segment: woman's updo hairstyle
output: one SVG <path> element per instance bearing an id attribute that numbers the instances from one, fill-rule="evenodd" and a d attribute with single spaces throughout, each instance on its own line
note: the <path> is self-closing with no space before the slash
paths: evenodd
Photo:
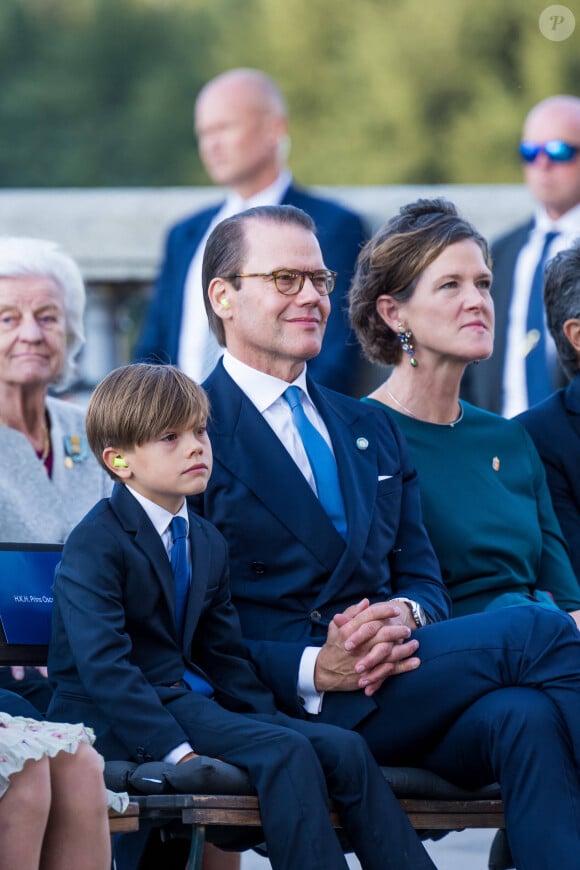
<path id="1" fill-rule="evenodd" d="M 449 245 L 468 239 L 478 243 L 488 268 L 491 264 L 488 244 L 472 225 L 460 216 L 454 204 L 442 198 L 419 200 L 401 207 L 399 213 L 387 221 L 364 246 L 359 255 L 349 294 L 349 311 L 350 321 L 366 357 L 371 361 L 386 365 L 398 364 L 404 350 L 395 332 L 388 327 L 376 310 L 376 300 L 383 295 L 395 296 L 402 301 L 410 299 L 423 272 Z"/>

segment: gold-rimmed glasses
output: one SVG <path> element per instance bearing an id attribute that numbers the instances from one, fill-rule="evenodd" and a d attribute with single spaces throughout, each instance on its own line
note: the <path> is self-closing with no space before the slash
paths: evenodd
<path id="1" fill-rule="evenodd" d="M 284 295 L 297 295 L 303 288 L 306 278 L 309 278 L 317 292 L 322 296 L 329 295 L 334 289 L 337 273 L 331 270 L 303 271 L 283 268 L 275 270 L 270 273 L 242 273 L 235 275 L 225 276 L 227 281 L 237 278 L 261 277 L 267 280 L 273 280 L 276 290 Z"/>

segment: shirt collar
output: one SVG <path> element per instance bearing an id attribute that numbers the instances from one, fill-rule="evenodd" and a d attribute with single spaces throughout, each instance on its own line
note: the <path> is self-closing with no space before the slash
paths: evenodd
<path id="1" fill-rule="evenodd" d="M 281 397 L 284 392 L 291 384 L 283 380 L 260 371 L 240 361 L 226 350 L 223 357 L 224 368 L 227 372 L 255 406 L 261 414 Z M 308 395 L 306 380 L 306 363 L 303 370 L 292 384 L 300 387 Z"/>
<path id="2" fill-rule="evenodd" d="M 282 200 L 286 192 L 292 181 L 292 176 L 289 170 L 284 169 L 275 180 L 272 184 L 245 200 L 234 191 L 230 191 L 223 208 L 230 214 L 235 214 L 251 208 L 267 205 L 278 205 Z"/>
<path id="3" fill-rule="evenodd" d="M 576 234 L 580 233 L 580 203 L 579 203 L 556 220 L 549 217 L 545 209 L 541 206 L 537 208 L 535 215 L 535 229 L 543 234 L 555 230 L 565 234 Z"/>
<path id="4" fill-rule="evenodd" d="M 166 532 L 174 515 L 156 503 L 147 498 L 132 488 L 128 485 L 126 485 L 128 489 L 141 506 L 158 533 L 161 537 Z M 175 516 L 180 516 L 184 518 L 186 522 L 188 531 L 189 531 L 189 522 L 186 502 L 184 501 L 182 506 Z"/>

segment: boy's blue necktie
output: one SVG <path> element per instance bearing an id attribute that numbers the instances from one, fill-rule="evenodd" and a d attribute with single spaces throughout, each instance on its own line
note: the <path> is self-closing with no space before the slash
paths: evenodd
<path id="1" fill-rule="evenodd" d="M 339 533 L 345 538 L 347 529 L 343 498 L 341 493 L 336 462 L 332 451 L 324 438 L 306 416 L 301 399 L 301 388 L 292 385 L 286 389 L 283 395 L 291 409 L 295 426 L 300 436 L 309 461 L 316 484 L 318 498 Z"/>
<path id="2" fill-rule="evenodd" d="M 174 577 L 175 601 L 175 616 L 180 639 L 182 638 L 186 605 L 189 592 L 190 580 L 190 571 L 187 556 L 187 523 L 183 517 L 178 516 L 173 518 L 170 524 L 170 528 L 173 538 L 173 543 L 170 555 L 171 565 Z M 183 678 L 193 691 L 212 697 L 213 693 L 211 685 L 198 675 L 187 669 L 183 673 Z"/>
<path id="3" fill-rule="evenodd" d="M 187 553 L 187 523 L 183 517 L 177 516 L 172 519 L 170 527 L 173 538 L 173 543 L 170 556 L 174 578 L 175 590 L 175 614 L 179 635 L 182 636 L 185 608 L 189 591 L 190 575 Z"/>
<path id="4" fill-rule="evenodd" d="M 553 240 L 558 236 L 560 232 L 552 231 L 546 233 L 541 254 L 533 276 L 528 308 L 526 327 L 528 342 L 535 342 L 528 351 L 526 358 L 526 378 L 528 398 L 528 405 L 532 406 L 548 396 L 553 390 L 552 380 L 547 350 L 543 292 L 544 286 L 544 269 L 548 256 L 548 251 Z"/>

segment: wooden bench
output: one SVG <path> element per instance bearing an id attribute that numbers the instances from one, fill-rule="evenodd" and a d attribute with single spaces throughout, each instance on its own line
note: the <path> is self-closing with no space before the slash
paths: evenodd
<path id="1" fill-rule="evenodd" d="M 109 808 L 109 829 L 111 834 L 128 833 L 139 831 L 139 804 L 135 801 L 131 800 L 129 805 L 123 813 L 121 813 Z"/>
<path id="2" fill-rule="evenodd" d="M 201 758 L 199 776 L 192 779 L 194 787 L 176 791 L 172 788 L 151 788 L 150 782 L 146 790 L 166 793 L 144 793 L 143 786 L 124 789 L 107 777 L 110 789 L 130 791 L 131 803 L 124 814 L 109 811 L 110 833 L 132 833 L 146 825 L 191 832 L 191 845 L 188 866 L 189 870 L 200 870 L 204 841 L 228 848 L 241 850 L 258 846 L 262 841 L 260 812 L 257 798 L 241 770 L 215 760 Z M 504 829 L 503 807 L 497 785 L 473 792 L 460 789 L 428 771 L 409 768 L 382 768 L 384 773 L 414 827 L 426 838 L 447 832 L 473 828 Z M 45 665 L 47 657 L 47 646 L 7 644 L 0 625 L 0 665 Z M 489 870 L 510 870 L 513 866 L 508 850 L 500 841 L 490 854 Z M 331 805 L 330 810 L 333 823 L 340 833 L 339 819 Z M 159 763 L 160 769 L 171 767 L 172 772 L 180 769 Z M 121 762 L 135 769 L 138 765 Z"/>
<path id="3" fill-rule="evenodd" d="M 200 757 L 184 765 L 176 767 L 159 762 L 152 762 L 139 766 L 125 762 L 129 779 L 119 779 L 122 762 L 110 763 L 119 767 L 110 786 L 127 788 L 139 805 L 141 822 L 169 828 L 175 833 L 175 823 L 179 822 L 180 830 L 191 828 L 192 840 L 189 869 L 199 870 L 204 839 L 223 847 L 242 850 L 262 844 L 263 838 L 258 800 L 243 771 L 231 765 L 205 757 Z M 446 832 L 474 828 L 502 829 L 504 825 L 503 807 L 497 785 L 472 792 L 456 787 L 431 772 L 414 768 L 382 767 L 383 771 L 413 825 L 423 838 L 438 837 Z M 505 870 L 513 865 L 497 843 L 494 848 L 494 857 L 489 866 L 496 870 Z M 334 826 L 340 832 L 340 821 L 331 804 L 329 809 Z"/>

